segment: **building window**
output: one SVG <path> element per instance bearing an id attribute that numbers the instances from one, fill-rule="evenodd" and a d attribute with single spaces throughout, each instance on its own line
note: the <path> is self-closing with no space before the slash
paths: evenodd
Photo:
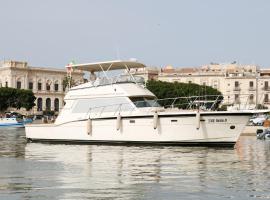
<path id="1" fill-rule="evenodd" d="M 57 91 L 58 91 L 59 87 L 58 83 L 55 83 L 54 86 L 54 90 Z"/>
<path id="2" fill-rule="evenodd" d="M 193 81 L 188 81 L 189 84 L 193 83 L 191 82 Z"/>
<path id="3" fill-rule="evenodd" d="M 250 103 L 254 103 L 254 95 L 252 93 L 249 97 L 249 101 Z"/>
<path id="4" fill-rule="evenodd" d="M 264 88 L 267 90 L 269 88 L 268 81 L 265 81 L 264 84 Z"/>
<path id="5" fill-rule="evenodd" d="M 54 101 L 54 109 L 55 111 L 59 111 L 59 99 L 57 97 Z"/>
<path id="6" fill-rule="evenodd" d="M 254 85 L 253 81 L 250 81 L 249 83 L 249 87 L 252 88 L 254 87 Z"/>
<path id="7" fill-rule="evenodd" d="M 29 82 L 28 85 L 28 89 L 32 90 L 33 88 L 33 82 Z"/>
<path id="8" fill-rule="evenodd" d="M 5 87 L 8 87 L 8 82 L 6 80 L 5 85 Z"/>
<path id="9" fill-rule="evenodd" d="M 17 81 L 16 87 L 17 89 L 21 89 L 21 81 Z"/>
<path id="10" fill-rule="evenodd" d="M 39 82 L 38 85 L 38 90 L 42 90 L 42 83 Z"/>
<path id="11" fill-rule="evenodd" d="M 240 103 L 240 101 L 239 94 L 235 94 L 235 103 Z"/>
<path id="12" fill-rule="evenodd" d="M 239 88 L 239 82 L 237 81 L 235 81 L 235 88 Z"/>
<path id="13" fill-rule="evenodd" d="M 48 83 L 46 83 L 46 90 L 49 91 L 50 91 L 50 84 Z"/>
<path id="14" fill-rule="evenodd" d="M 42 98 L 38 98 L 37 101 L 37 111 L 42 111 Z"/>
<path id="15" fill-rule="evenodd" d="M 52 99 L 48 98 L 46 100 L 46 111 L 50 111 L 51 109 L 51 100 Z"/>
<path id="16" fill-rule="evenodd" d="M 265 103 L 269 102 L 269 95 L 267 94 L 265 94 L 264 98 L 264 102 L 267 102 Z"/>

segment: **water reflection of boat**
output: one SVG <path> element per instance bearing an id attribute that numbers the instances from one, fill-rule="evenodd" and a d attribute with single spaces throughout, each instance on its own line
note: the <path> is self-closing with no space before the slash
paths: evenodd
<path id="1" fill-rule="evenodd" d="M 1 199 L 121 199 L 169 199 L 216 199 L 244 199 L 255 195 L 267 199 L 269 195 L 269 182 L 270 178 L 269 169 L 270 143 L 258 141 L 255 137 L 242 137 L 237 144 L 237 149 L 229 149 L 197 147 L 162 147 L 140 146 L 117 146 L 95 145 L 54 145 L 34 143 L 27 143 L 20 137 L 24 135 L 23 129 L 14 129 L 8 134 L 0 130 L 0 139 L 1 143 L 0 160 L 0 176 Z"/>
<path id="2" fill-rule="evenodd" d="M 131 75 L 127 77 L 108 78 L 107 72 L 113 70 L 126 70 L 127 74 L 131 69 L 135 69 L 146 67 L 143 64 L 132 61 L 113 61 L 106 62 L 72 65 L 73 70 L 77 69 L 91 72 L 90 79 L 92 81 L 71 88 L 65 97 L 65 105 L 54 124 L 35 124 L 26 126 L 26 137 L 31 141 L 59 142 L 104 143 L 135 143 L 160 144 L 217 145 L 234 145 L 251 115 L 257 112 L 248 110 L 244 111 L 216 111 L 178 110 L 170 110 L 160 106 L 159 101 L 156 96 L 144 87 Z M 93 72 L 100 72 L 105 74 L 105 76 L 97 79 Z"/>

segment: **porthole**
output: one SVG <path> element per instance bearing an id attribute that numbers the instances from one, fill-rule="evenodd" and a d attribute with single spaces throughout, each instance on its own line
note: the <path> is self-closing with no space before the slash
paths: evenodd
<path id="1" fill-rule="evenodd" d="M 235 129 L 235 127 L 236 126 L 232 125 L 231 124 L 230 129 Z"/>

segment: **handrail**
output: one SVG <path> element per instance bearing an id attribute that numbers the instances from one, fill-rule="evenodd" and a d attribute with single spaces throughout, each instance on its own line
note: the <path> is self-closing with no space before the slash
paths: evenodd
<path id="1" fill-rule="evenodd" d="M 127 113 L 131 114 L 141 108 L 144 108 L 147 113 L 151 112 L 154 108 L 159 108 L 157 107 L 164 108 L 176 108 L 174 107 L 185 109 L 190 109 L 195 106 L 199 106 L 197 105 L 196 104 L 196 100 L 201 96 L 191 96 L 187 97 L 180 97 L 168 98 L 151 100 L 137 101 L 133 102 L 132 106 L 132 102 L 126 103 L 112 104 L 103 106 L 99 106 L 91 107 L 88 110 L 86 114 L 86 118 L 91 118 L 95 117 L 93 115 L 100 117 L 105 113 L 107 114 L 110 113 L 114 116 L 119 113 L 120 114 L 124 112 L 129 112 Z M 146 103 L 146 107 L 136 107 L 141 103 Z M 214 100 L 216 101 L 211 100 L 211 104 L 216 104 L 218 101 L 218 99 Z M 112 108 L 115 107 L 117 108 L 111 110 L 111 111 L 106 112 L 107 107 L 108 108 Z M 131 107 L 128 109 L 124 109 L 124 106 L 126 106 L 128 105 Z M 218 95 L 205 95 L 209 97 L 214 97 Z M 180 100 L 184 100 L 187 102 L 181 102 Z M 170 104 L 166 105 L 167 101 Z M 220 96 L 216 97 L 219 98 Z M 178 99 L 179 101 L 177 104 Z"/>
<path id="2" fill-rule="evenodd" d="M 225 103 L 226 100 L 222 99 L 222 95 L 205 95 L 203 96 L 197 96 L 179 97 L 159 99 L 139 101 L 132 102 L 126 103 L 113 104 L 102 106 L 97 106 L 89 108 L 86 114 L 86 118 L 93 118 L 102 117 L 103 114 L 106 113 L 106 117 L 110 112 L 111 116 L 115 116 L 118 114 L 126 114 L 131 115 L 133 112 L 142 110 L 143 108 L 146 113 L 154 112 L 155 108 L 161 108 L 166 109 L 171 108 L 175 108 L 187 110 L 193 109 L 210 110 L 214 110 L 219 103 Z M 248 105 L 249 101 L 249 95 L 247 95 L 247 101 L 244 105 L 244 109 L 251 109 L 250 105 Z M 146 107 L 136 107 L 141 103 L 146 103 Z M 127 109 L 123 107 L 128 105 L 131 106 Z M 107 111 L 105 110 L 109 108 L 112 110 Z M 239 104 L 234 104 L 237 105 Z M 239 108 L 240 110 L 240 105 Z"/>

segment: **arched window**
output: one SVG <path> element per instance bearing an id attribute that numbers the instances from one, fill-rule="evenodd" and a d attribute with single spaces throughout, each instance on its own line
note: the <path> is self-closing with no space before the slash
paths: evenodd
<path id="1" fill-rule="evenodd" d="M 42 81 L 40 80 L 38 80 L 38 89 L 39 91 L 42 90 Z"/>
<path id="2" fill-rule="evenodd" d="M 55 111 L 59 111 L 59 99 L 57 98 L 55 98 L 54 103 L 54 109 Z"/>
<path id="3" fill-rule="evenodd" d="M 42 111 L 42 98 L 38 98 L 37 101 L 37 111 Z"/>
<path id="4" fill-rule="evenodd" d="M 52 99 L 48 98 L 46 100 L 46 110 L 49 111 L 51 110 L 51 100 Z"/>
<path id="5" fill-rule="evenodd" d="M 49 80 L 47 80 L 46 85 L 46 90 L 49 91 L 50 91 L 51 87 L 51 81 Z"/>

